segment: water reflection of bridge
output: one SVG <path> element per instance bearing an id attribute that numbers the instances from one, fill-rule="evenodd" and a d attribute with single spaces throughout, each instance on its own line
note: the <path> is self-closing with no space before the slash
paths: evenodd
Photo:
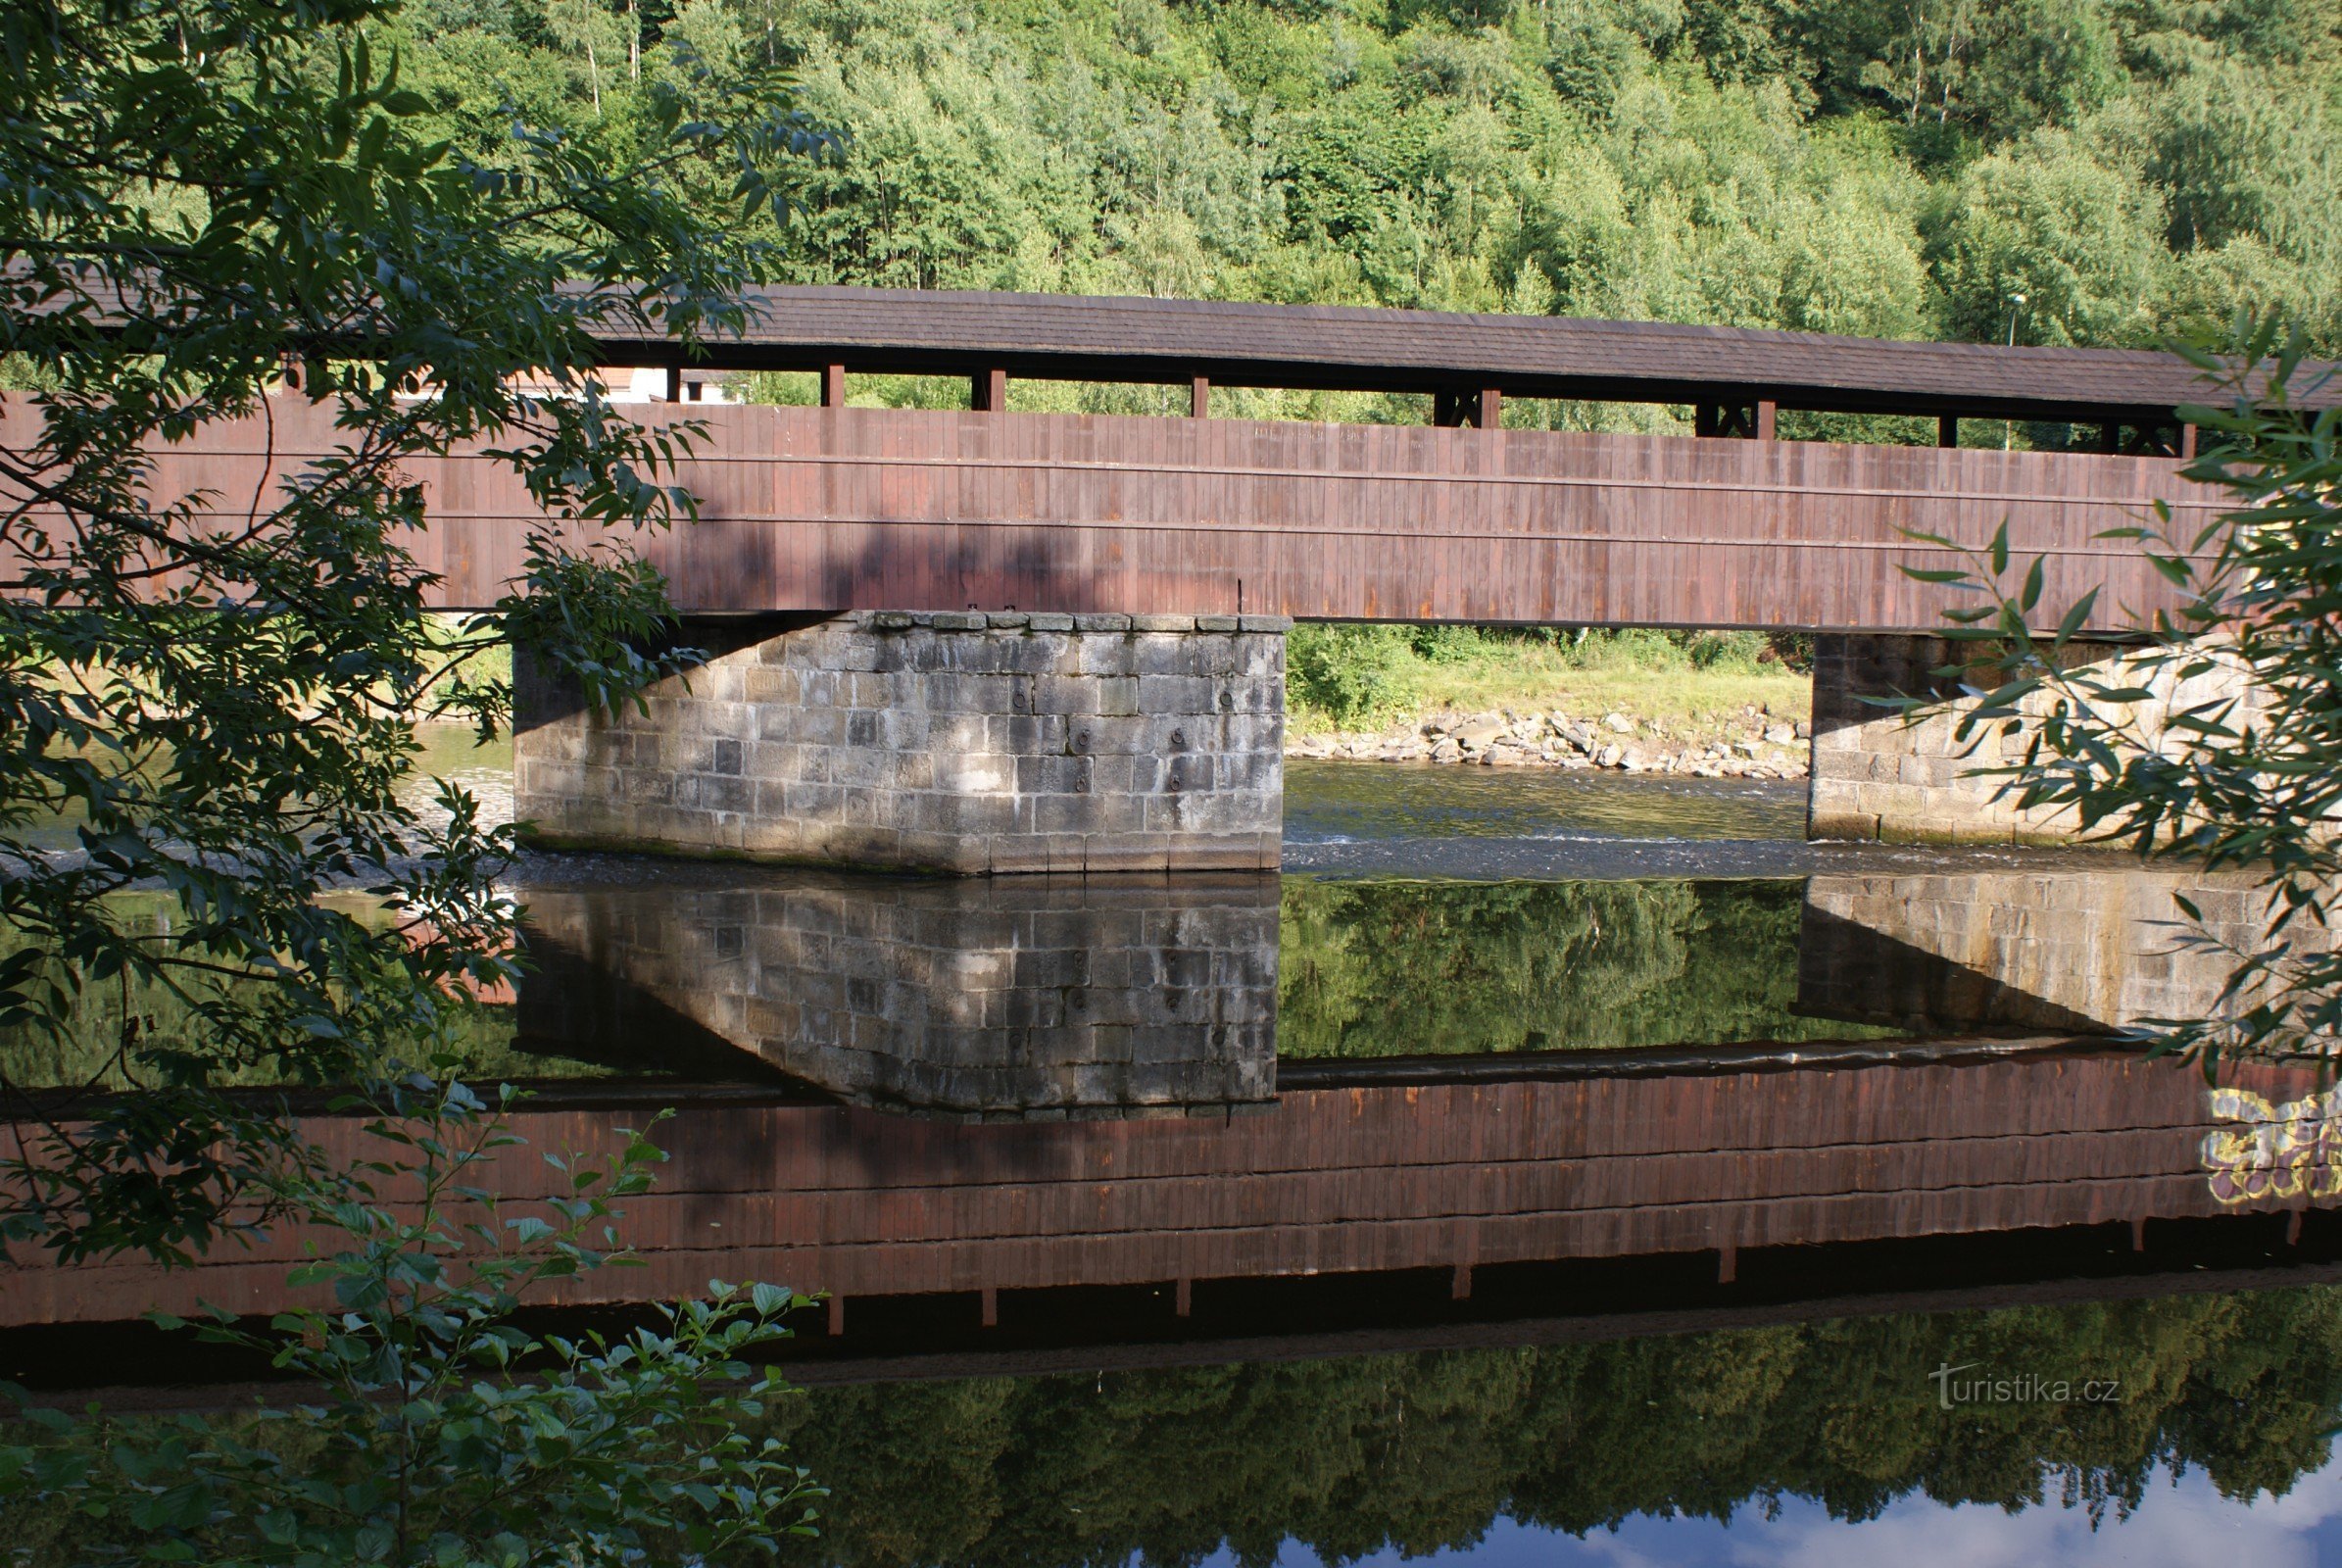
<path id="1" fill-rule="evenodd" d="M 992 1314 L 1000 1293 L 1146 1285 L 1189 1297 L 1233 1281 L 1439 1270 L 1458 1297 L 1491 1271 L 1579 1260 L 1703 1253 L 1726 1280 L 1752 1250 L 2151 1222 L 2308 1206 L 2333 1170 L 2300 1162 L 2292 1180 L 2244 1198 L 2207 1163 L 2208 1140 L 2239 1127 L 2215 1115 L 2202 1080 L 2181 1069 L 2111 1054 L 2051 1054 L 1927 1063 L 1300 1091 L 1252 1115 L 991 1125 L 905 1117 L 852 1106 L 689 1102 L 660 1132 L 672 1155 L 656 1194 L 630 1203 L 627 1229 L 650 1267 L 592 1278 L 578 1299 L 647 1299 L 698 1290 L 708 1277 L 770 1279 L 836 1293 L 840 1322 L 857 1299 L 966 1294 Z M 109 1319 L 129 1302 L 185 1310 L 200 1299 L 259 1312 L 279 1303 L 295 1237 L 250 1252 L 224 1251 L 195 1270 L 160 1277 L 117 1265 L 24 1268 L 0 1297 L 0 1323 Z M 598 1146 L 643 1115 L 634 1107 L 524 1111 L 515 1125 L 531 1141 L 495 1173 L 514 1196 L 545 1190 L 537 1149 Z M 2308 1082 L 2261 1084 L 2273 1103 L 2305 1096 Z M 328 1143 L 356 1142 L 355 1129 L 334 1125 Z"/>
<path id="2" fill-rule="evenodd" d="M 543 966 L 520 998 L 522 1029 L 583 1055 L 760 1057 L 847 1103 L 770 1088 L 713 1092 L 643 1084 L 522 1113 L 517 1127 L 536 1148 L 601 1145 L 652 1105 L 680 1100 L 658 1193 L 631 1204 L 628 1231 L 650 1266 L 593 1279 L 578 1299 L 646 1299 L 695 1290 L 710 1277 L 772 1279 L 833 1294 L 833 1325 L 854 1321 L 854 1303 L 970 1298 L 989 1324 L 1004 1293 L 1161 1292 L 1179 1314 L 1263 1281 L 1438 1279 L 1442 1299 L 1547 1290 L 1556 1269 L 1671 1257 L 1708 1281 L 1797 1271 L 1816 1250 L 2109 1229 L 2125 1250 L 2161 1223 L 2259 1211 L 2270 1246 L 2342 1186 L 2316 1083 L 2279 1072 L 2215 1093 L 2195 1074 L 2079 1038 L 2187 977 L 2156 956 L 2169 882 L 2112 870 L 2019 878 L 1814 878 L 1791 916 L 1799 1005 L 1930 1026 L 1931 1036 L 1896 1041 L 1712 1043 L 1687 1053 L 1535 1051 L 1488 1055 L 1274 1062 L 1278 924 L 1275 878 L 987 882 L 851 881 L 748 871 L 530 894 Z M 0 1296 L 0 1324 L 104 1320 L 126 1301 L 270 1308 L 298 1237 L 165 1278 L 115 1265 L 22 1268 Z M 525 1197 L 548 1179 L 532 1149 L 495 1173 L 507 1192 Z"/>

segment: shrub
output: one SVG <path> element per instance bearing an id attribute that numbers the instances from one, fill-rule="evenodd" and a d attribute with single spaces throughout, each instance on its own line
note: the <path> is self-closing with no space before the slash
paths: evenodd
<path id="1" fill-rule="evenodd" d="M 1340 725 L 1361 722 L 1404 710 L 1416 697 L 1409 628 L 1390 625 L 1301 624 L 1294 626 L 1288 643 L 1288 695 L 1294 706 L 1319 712 Z"/>

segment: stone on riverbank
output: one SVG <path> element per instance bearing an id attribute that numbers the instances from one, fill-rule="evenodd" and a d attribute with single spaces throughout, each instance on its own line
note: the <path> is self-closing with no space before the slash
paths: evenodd
<path id="1" fill-rule="evenodd" d="M 1289 737 L 1286 755 L 1295 758 L 1516 767 L 1599 768 L 1709 778 L 1805 778 L 1809 766 L 1803 746 L 1810 727 L 1768 722 L 1766 716 L 1751 708 L 1742 733 L 1722 744 L 1685 740 L 1670 749 L 1665 727 L 1614 712 L 1598 720 L 1579 719 L 1559 710 L 1514 712 L 1510 710 L 1436 715 L 1379 733 L 1322 733 Z M 1635 737 L 1632 744 L 1612 737 Z"/>

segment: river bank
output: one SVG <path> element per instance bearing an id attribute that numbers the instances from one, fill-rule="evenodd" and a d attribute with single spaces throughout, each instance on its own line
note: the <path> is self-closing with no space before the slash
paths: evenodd
<path id="1" fill-rule="evenodd" d="M 1285 749 L 1287 758 L 1483 766 L 1599 769 L 1716 778 L 1803 779 L 1808 773 L 1810 726 L 1806 720 L 1781 718 L 1751 707 L 1734 723 L 1717 724 L 1712 718 L 1690 734 L 1666 721 L 1641 718 L 1615 710 L 1596 716 L 1571 714 L 1561 710 L 1490 710 L 1473 713 L 1438 712 L 1373 731 L 1317 730 L 1290 734 Z"/>
<path id="2" fill-rule="evenodd" d="M 1803 778 L 1807 772 L 1811 687 L 1801 641 L 1739 633 L 1671 633 L 1642 629 L 1566 633 L 1497 628 L 1305 624 L 1295 627 L 1289 645 L 1287 756 L 1296 758 L 1494 766 L 1596 768 L 1715 778 Z"/>

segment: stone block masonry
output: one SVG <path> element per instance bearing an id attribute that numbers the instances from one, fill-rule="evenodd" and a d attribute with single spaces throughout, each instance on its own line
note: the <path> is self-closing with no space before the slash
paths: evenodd
<path id="1" fill-rule="evenodd" d="M 1285 618 L 1252 616 L 855 612 L 807 621 L 694 622 L 683 639 L 712 650 L 706 665 L 652 688 L 642 709 L 601 715 L 521 661 L 516 672 L 515 810 L 536 844 L 970 874 L 1276 868 L 1281 855 Z"/>
<path id="2" fill-rule="evenodd" d="M 1965 741 L 1957 737 L 1960 719 L 1977 705 L 1953 681 L 1933 673 L 1957 662 L 1962 646 L 1936 637 L 1865 634 L 1815 637 L 1808 838 L 1873 840 L 1916 843 L 2072 844 L 2081 835 L 2070 808 L 2022 809 L 1989 770 L 2023 756 L 2029 734 L 2005 735 L 2002 725 L 1981 726 Z M 2182 681 L 2174 664 L 2127 673 L 2120 668 L 2128 645 L 2075 641 L 2064 653 L 2070 666 L 2101 665 L 2108 684 L 2142 688 L 2151 695 L 2120 714 L 2133 738 L 2164 751 L 2174 745 L 2171 714 L 2205 703 L 2235 701 L 2248 715 L 2261 700 L 2238 665 L 2216 656 Z M 1929 697 L 1919 722 L 1869 698 Z M 2044 692 L 2024 710 L 2037 712 L 2051 698 Z"/>

